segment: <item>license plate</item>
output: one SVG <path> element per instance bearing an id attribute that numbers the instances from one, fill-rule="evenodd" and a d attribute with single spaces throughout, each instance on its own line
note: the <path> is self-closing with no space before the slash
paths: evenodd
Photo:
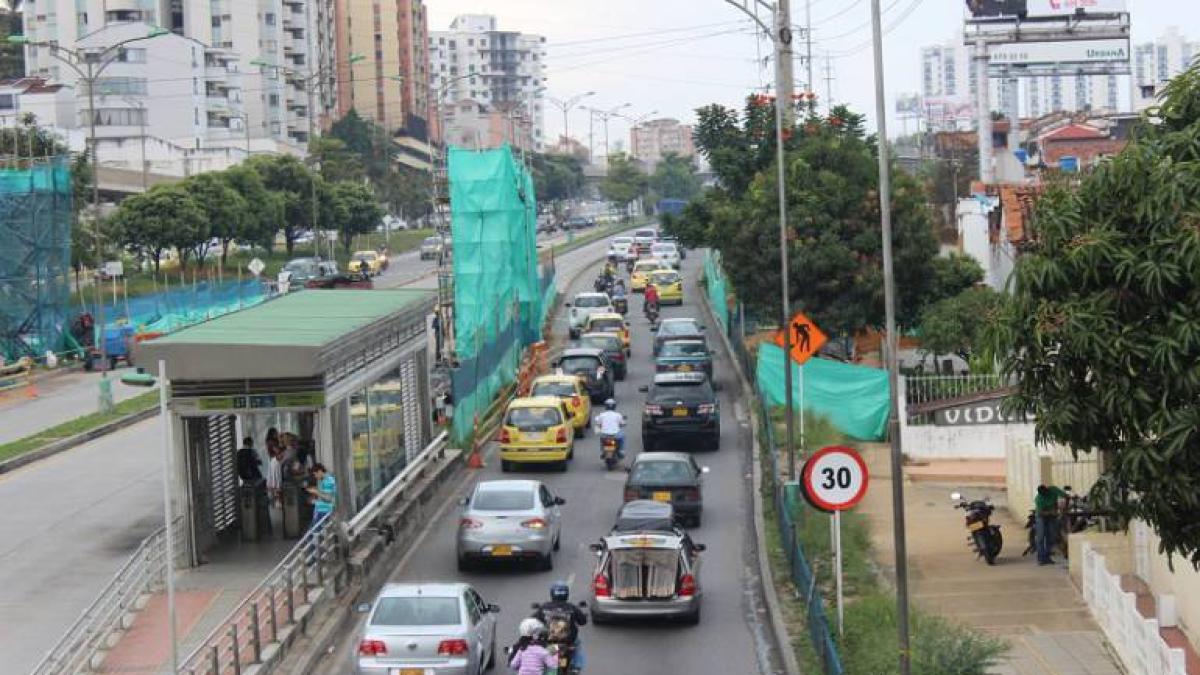
<path id="1" fill-rule="evenodd" d="M 394 669 L 391 671 L 393 675 L 426 675 L 427 670 L 423 668 L 402 668 L 400 669 Z"/>
<path id="2" fill-rule="evenodd" d="M 512 555 L 512 547 L 509 545 L 497 545 L 492 547 L 492 555 L 499 557 L 506 557 Z"/>
<path id="3" fill-rule="evenodd" d="M 681 372 L 690 372 L 693 370 L 693 366 L 686 364 L 678 366 L 677 370 Z"/>
<path id="4" fill-rule="evenodd" d="M 980 530 L 984 528 L 984 523 L 981 521 L 977 521 L 967 525 L 969 531 L 974 532 Z"/>
<path id="5" fill-rule="evenodd" d="M 672 412 L 674 417 L 684 417 L 688 416 L 688 408 L 674 408 Z"/>
<path id="6" fill-rule="evenodd" d="M 672 496 L 670 491 L 657 491 L 652 494 L 652 499 L 655 501 L 666 502 L 670 502 Z"/>

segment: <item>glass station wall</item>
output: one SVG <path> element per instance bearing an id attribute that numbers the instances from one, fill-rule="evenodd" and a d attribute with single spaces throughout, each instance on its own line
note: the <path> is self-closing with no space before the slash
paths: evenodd
<path id="1" fill-rule="evenodd" d="M 422 378 L 418 377 L 419 369 L 424 368 L 424 354 L 407 360 L 366 388 L 353 394 L 349 402 L 355 509 L 359 510 L 402 471 L 409 463 L 430 441 L 429 405 Z"/>

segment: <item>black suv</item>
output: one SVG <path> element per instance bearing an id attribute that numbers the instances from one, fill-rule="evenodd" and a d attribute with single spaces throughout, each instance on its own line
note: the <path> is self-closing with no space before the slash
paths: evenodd
<path id="1" fill-rule="evenodd" d="M 552 362 L 552 367 L 570 375 L 575 375 L 581 378 L 592 401 L 603 401 L 614 396 L 615 386 L 615 372 L 603 350 L 589 347 L 576 347 L 566 349 Z"/>
<path id="2" fill-rule="evenodd" d="M 665 443 L 679 440 L 700 441 L 702 447 L 714 450 L 719 449 L 720 437 L 720 416 L 718 399 L 705 373 L 688 373 L 665 373 L 656 375 L 652 386 L 643 386 L 640 390 L 648 393 L 642 417 L 642 430 L 643 446 L 646 451 L 653 451 Z"/>

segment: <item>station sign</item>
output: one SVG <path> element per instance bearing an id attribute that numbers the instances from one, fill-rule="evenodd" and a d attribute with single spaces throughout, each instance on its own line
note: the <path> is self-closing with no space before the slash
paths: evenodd
<path id="1" fill-rule="evenodd" d="M 201 397 L 196 399 L 199 410 L 208 411 L 252 410 L 259 409 L 292 408 L 310 408 L 323 406 L 325 402 L 325 392 L 297 392 L 295 393 L 280 393 Z"/>

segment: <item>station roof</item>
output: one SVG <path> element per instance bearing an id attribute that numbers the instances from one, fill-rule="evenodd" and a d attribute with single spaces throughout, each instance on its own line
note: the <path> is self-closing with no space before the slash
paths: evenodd
<path id="1" fill-rule="evenodd" d="M 166 359 L 169 380 L 247 379 L 320 376 L 329 365 L 334 352 L 343 352 L 361 342 L 373 342 L 389 332 L 398 330 L 418 321 L 423 331 L 425 315 L 432 309 L 435 291 L 406 289 L 382 290 L 324 290 L 313 289 L 289 294 L 253 307 L 224 315 L 138 345 L 136 360 L 141 364 L 150 364 L 160 359 Z"/>

